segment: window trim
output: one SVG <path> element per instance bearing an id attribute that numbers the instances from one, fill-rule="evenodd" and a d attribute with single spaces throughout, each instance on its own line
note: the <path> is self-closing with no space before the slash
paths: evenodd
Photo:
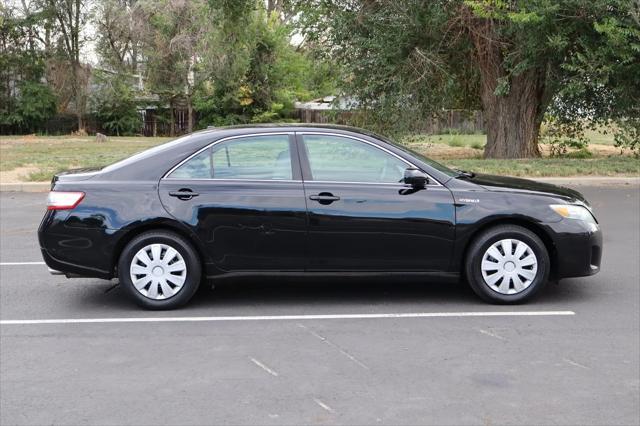
<path id="1" fill-rule="evenodd" d="M 346 134 L 326 132 L 302 131 L 304 132 L 296 132 L 296 136 L 300 135 L 300 138 L 296 138 L 299 144 L 303 146 L 305 167 L 308 167 L 310 174 L 310 162 L 308 154 L 308 151 L 304 142 L 304 135 L 320 135 L 341 137 L 351 139 L 362 142 L 382 151 L 387 153 L 403 162 L 410 167 L 415 168 L 423 172 L 428 177 L 429 181 L 428 186 L 443 186 L 440 182 L 422 169 L 404 158 L 378 144 L 359 137 Z M 394 185 L 403 184 L 400 182 L 395 183 L 387 182 L 369 182 L 347 181 L 326 181 L 302 178 L 306 182 L 313 183 L 332 184 L 330 183 L 349 184 L 380 185 Z"/>
<path id="2" fill-rule="evenodd" d="M 245 138 L 264 136 L 273 136 L 282 135 L 287 136 L 289 145 L 291 146 L 291 137 L 295 136 L 294 132 L 264 132 L 266 133 L 261 133 L 238 135 L 229 136 L 215 141 L 207 145 L 193 153 L 173 167 L 161 177 L 161 180 L 186 181 L 221 181 L 244 182 L 282 182 L 287 183 L 298 182 L 302 182 L 302 180 L 292 179 L 245 179 L 227 178 L 223 179 L 215 178 L 174 178 L 170 176 L 174 171 L 190 160 L 198 155 L 202 152 L 213 148 L 216 144 L 231 140 Z M 294 169 L 298 163 L 294 161 L 297 155 L 298 154 L 290 149 L 290 153 L 292 170 L 292 176 L 296 176 Z M 294 147 L 298 148 L 294 138 Z"/>

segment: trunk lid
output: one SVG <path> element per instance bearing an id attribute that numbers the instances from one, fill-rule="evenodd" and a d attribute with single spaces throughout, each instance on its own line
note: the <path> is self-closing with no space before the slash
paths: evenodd
<path id="1" fill-rule="evenodd" d="M 103 168 L 83 168 L 73 169 L 57 173 L 53 177 L 51 183 L 52 190 L 58 182 L 62 183 L 88 180 L 96 176 Z"/>

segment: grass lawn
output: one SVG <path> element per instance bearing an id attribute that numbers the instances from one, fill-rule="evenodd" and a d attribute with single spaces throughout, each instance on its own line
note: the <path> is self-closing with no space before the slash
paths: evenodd
<path id="1" fill-rule="evenodd" d="M 48 181 L 57 172 L 73 168 L 86 167 L 101 167 L 109 164 L 148 148 L 170 140 L 173 138 L 117 137 L 110 137 L 107 142 L 97 143 L 94 137 L 85 137 L 63 136 L 55 137 L 33 136 L 0 136 L 0 172 L 2 177 L 1 181 Z"/>
<path id="2" fill-rule="evenodd" d="M 612 136 L 594 133 L 589 148 L 593 155 L 588 159 L 566 158 L 545 158 L 529 160 L 482 160 L 482 149 L 486 141 L 486 135 L 416 135 L 405 140 L 407 145 L 429 157 L 455 168 L 483 173 L 517 176 L 571 176 L 588 175 L 611 176 L 640 176 L 640 161 L 627 152 L 621 153 L 619 149 L 612 146 Z M 0 136 L 0 182 L 36 181 L 49 181 L 54 173 L 72 168 L 104 166 L 137 152 L 172 139 L 170 138 L 111 137 L 105 143 L 96 143 L 94 137 L 56 136 Z M 547 148 L 542 144 L 542 151 L 546 156 Z"/>

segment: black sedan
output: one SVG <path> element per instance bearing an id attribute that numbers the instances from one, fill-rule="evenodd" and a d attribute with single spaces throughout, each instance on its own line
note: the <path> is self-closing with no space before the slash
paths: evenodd
<path id="1" fill-rule="evenodd" d="M 480 298 L 492 303 L 518 303 L 529 299 L 549 281 L 598 273 L 602 251 L 602 233 L 590 206 L 580 193 L 568 189 L 521 179 L 481 175 L 451 170 L 404 147 L 366 131 L 342 126 L 268 125 L 211 129 L 189 135 L 138 154 L 100 170 L 76 170 L 54 176 L 47 210 L 38 232 L 42 254 L 52 273 L 106 279 L 118 278 L 123 288 L 143 308 L 172 309 L 189 301 L 202 281 L 228 276 L 297 275 L 418 275 L 430 279 L 466 279 Z"/>

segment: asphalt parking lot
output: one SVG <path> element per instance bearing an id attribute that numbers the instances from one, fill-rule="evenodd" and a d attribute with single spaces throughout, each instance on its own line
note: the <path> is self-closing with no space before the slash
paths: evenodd
<path id="1" fill-rule="evenodd" d="M 559 285 L 551 284 L 529 305 L 505 307 L 482 304 L 464 285 L 380 279 L 374 280 L 309 282 L 248 280 L 223 283 L 214 290 L 203 288 L 187 308 L 170 312 L 144 312 L 131 304 L 114 282 L 49 276 L 41 261 L 35 232 L 44 209 L 45 194 L 0 193 L 0 332 L 0 421 L 1 425 L 38 424 L 154 425 L 213 424 L 564 424 L 640 424 L 640 189 L 636 186 L 621 187 L 579 187 L 593 205 L 604 230 L 605 243 L 602 273 L 593 277 L 563 280 Z M 27 321 L 69 319 L 67 323 L 31 323 Z M 163 323 L 153 320 L 180 317 Z"/>

